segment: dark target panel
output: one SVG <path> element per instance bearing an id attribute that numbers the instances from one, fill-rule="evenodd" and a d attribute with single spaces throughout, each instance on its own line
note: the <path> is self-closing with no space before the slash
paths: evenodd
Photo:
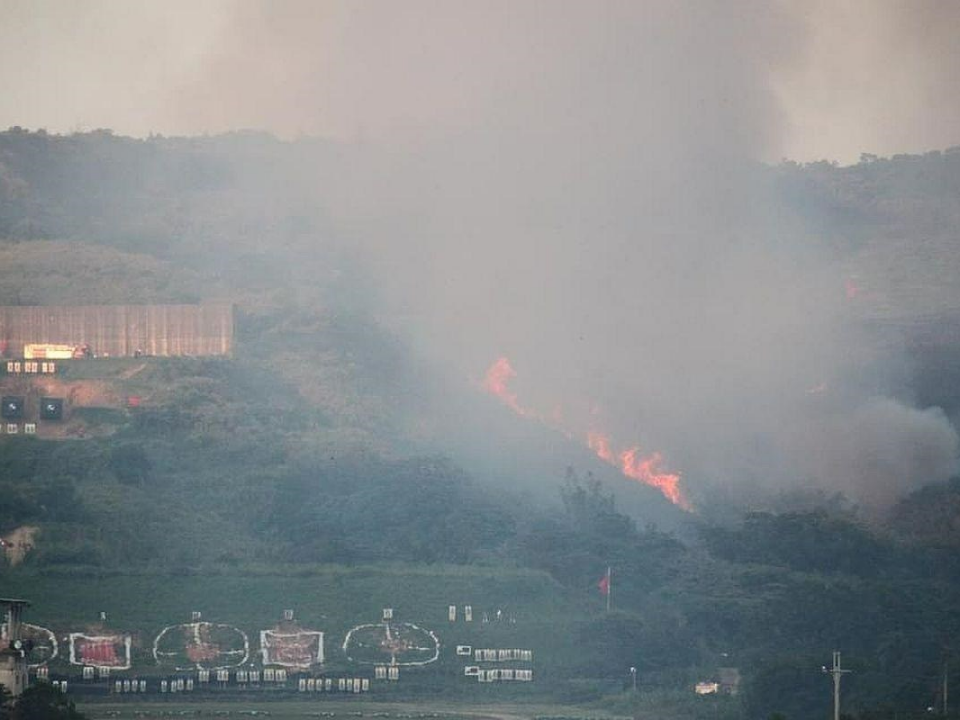
<path id="1" fill-rule="evenodd" d="M 42 397 L 40 404 L 40 418 L 43 420 L 61 420 L 63 417 L 63 398 L 56 398 Z"/>
<path id="2" fill-rule="evenodd" d="M 23 397 L 4 396 L 2 399 L 2 407 L 0 407 L 0 415 L 3 419 L 14 420 L 23 418 L 24 414 L 24 407 L 25 403 Z"/>

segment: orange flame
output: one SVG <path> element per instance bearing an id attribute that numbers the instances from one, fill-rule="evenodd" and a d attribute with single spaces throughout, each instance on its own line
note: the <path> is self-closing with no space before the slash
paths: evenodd
<path id="1" fill-rule="evenodd" d="M 595 432 L 590 432 L 587 439 L 588 447 L 595 452 L 598 457 L 611 464 L 616 464 L 616 460 L 610 448 L 608 439 L 604 436 Z"/>
<path id="2" fill-rule="evenodd" d="M 609 439 L 600 433 L 592 431 L 587 434 L 588 447 L 601 459 L 610 464 L 618 467 L 624 475 L 656 488 L 674 504 L 688 511 L 692 510 L 692 506 L 679 488 L 680 474 L 662 472 L 659 467 L 663 460 L 659 452 L 648 456 L 638 456 L 639 448 L 635 447 L 623 451 L 616 455 L 612 452 Z"/>
<path id="3" fill-rule="evenodd" d="M 692 511 L 692 506 L 679 487 L 680 477 L 679 473 L 668 473 L 661 470 L 663 459 L 659 452 L 644 456 L 639 456 L 639 448 L 635 447 L 625 450 L 618 454 L 613 453 L 608 437 L 598 432 L 592 431 L 587 434 L 587 445 L 600 459 L 620 469 L 624 475 L 659 490 L 672 503 L 687 511 Z M 487 371 L 483 384 L 485 390 L 498 398 L 520 416 L 540 418 L 537 414 L 526 409 L 521 406 L 515 393 L 509 391 L 508 382 L 517 375 L 506 357 L 500 357 Z M 555 420 L 559 419 L 559 412 L 555 412 Z M 598 414 L 596 407 L 592 414 Z"/>
<path id="4" fill-rule="evenodd" d="M 509 381 L 517 375 L 506 357 L 500 357 L 487 371 L 483 384 L 484 389 L 498 398 L 515 412 L 523 417 L 528 413 L 520 406 L 516 395 L 509 390 L 508 385 Z"/>
<path id="5" fill-rule="evenodd" d="M 621 453 L 619 457 L 623 474 L 650 486 L 657 488 L 662 494 L 674 504 L 690 512 L 692 507 L 680 489 L 679 485 L 680 477 L 679 473 L 667 473 L 660 470 L 662 456 L 656 452 L 644 457 L 638 457 L 639 448 L 634 447 Z"/>

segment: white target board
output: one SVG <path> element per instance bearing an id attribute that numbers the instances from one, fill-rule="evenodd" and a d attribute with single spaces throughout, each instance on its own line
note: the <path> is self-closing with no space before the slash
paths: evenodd
<path id="1" fill-rule="evenodd" d="M 345 654 L 351 661 L 363 664 L 398 666 L 420 666 L 434 662 L 439 658 L 440 643 L 435 633 L 410 623 L 384 623 L 360 625 L 347 632 L 342 648 Z"/>
<path id="2" fill-rule="evenodd" d="M 180 670 L 229 668 L 243 665 L 249 658 L 249 641 L 247 635 L 241 630 L 233 626 L 208 622 L 195 622 L 169 626 L 163 629 L 154 640 L 153 654 L 158 664 Z"/>
<path id="3" fill-rule="evenodd" d="M 262 660 L 264 665 L 280 666 L 286 668 L 305 669 L 324 662 L 323 633 L 319 631 L 303 630 L 288 632 L 273 629 L 260 631 L 260 640 Z"/>
<path id="4" fill-rule="evenodd" d="M 131 637 L 127 635 L 87 635 L 83 633 L 69 633 L 69 645 L 70 651 L 69 660 L 70 664 L 97 668 L 101 670 L 123 670 L 131 668 Z"/>

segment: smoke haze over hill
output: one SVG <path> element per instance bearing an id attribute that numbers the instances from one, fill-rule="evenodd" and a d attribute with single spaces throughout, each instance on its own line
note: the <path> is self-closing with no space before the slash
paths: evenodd
<path id="1" fill-rule="evenodd" d="M 953 145 L 959 109 L 951 89 L 959 58 L 953 38 L 960 17 L 954 4 L 931 2 L 762 2 L 698 3 L 452 2 L 360 3 L 229 0 L 116 3 L 3 0 L 0 7 L 0 78 L 7 100 L 0 109 L 0 126 L 44 127 L 57 132 L 108 126 L 123 134 L 196 134 L 257 127 L 288 137 L 303 133 L 345 139 L 478 127 L 536 125 L 536 132 L 591 117 L 608 130 L 612 115 L 624 121 L 640 96 L 650 100 L 634 129 L 639 135 L 665 115 L 685 142 L 699 143 L 688 130 L 720 134 L 728 147 L 758 151 L 764 159 L 855 161 L 861 151 L 884 155 Z M 736 138 L 722 116 L 733 118 L 743 134 Z M 675 113 L 685 101 L 689 113 Z"/>
<path id="2" fill-rule="evenodd" d="M 14 1 L 2 11 L 46 41 L 80 28 L 75 40 L 56 47 L 62 61 L 85 55 L 92 38 L 108 34 L 121 57 L 132 57 L 139 37 L 159 50 L 129 68 L 100 54 L 83 67 L 95 77 L 76 95 L 22 104 L 53 70 L 35 67 L 12 83 L 25 116 L 8 124 L 86 123 L 136 132 L 191 133 L 253 127 L 292 137 L 304 134 L 336 138 L 342 153 L 313 163 L 309 154 L 272 165 L 250 195 L 270 213 L 270 197 L 293 193 L 326 230 L 285 251 L 290 266 L 311 264 L 334 243 L 358 262 L 370 281 L 378 316 L 453 379 L 476 382 L 494 358 L 508 356 L 517 372 L 516 388 L 541 414 L 560 413 L 564 426 L 581 437 L 599 425 L 619 443 L 661 453 L 696 491 L 715 487 L 820 487 L 848 492 L 867 504 L 885 504 L 900 492 L 954 473 L 959 438 L 944 412 L 915 406 L 898 336 L 879 344 L 862 326 L 871 302 L 850 292 L 846 252 L 835 247 L 817 211 L 785 199 L 776 174 L 756 163 L 801 147 L 824 153 L 882 150 L 889 143 L 953 144 L 958 111 L 944 98 L 935 119 L 922 121 L 904 109 L 896 127 L 876 127 L 859 138 L 859 119 L 879 114 L 857 82 L 873 70 L 865 65 L 895 36 L 914 71 L 884 75 L 899 89 L 921 73 L 930 80 L 911 107 L 944 90 L 952 66 L 947 33 L 921 43 L 924 27 L 958 27 L 949 7 L 887 5 L 834 10 L 826 4 L 443 2 L 328 4 L 210 3 L 190 25 L 156 6 L 45 5 L 45 15 Z M 825 45 L 834 50 L 839 74 L 827 83 L 849 101 L 837 124 L 848 129 L 821 151 L 811 145 L 808 130 L 829 122 L 822 88 L 810 85 Z M 847 47 L 839 47 L 827 27 L 851 27 L 866 16 L 872 23 Z M 9 41 L 0 58 L 8 69 L 19 55 Z"/>

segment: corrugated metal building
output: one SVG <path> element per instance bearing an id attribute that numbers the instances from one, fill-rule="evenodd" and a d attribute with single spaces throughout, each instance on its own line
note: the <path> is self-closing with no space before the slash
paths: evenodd
<path id="1" fill-rule="evenodd" d="M 202 304 L 196 305 L 42 306 L 0 306 L 0 354 L 13 358 L 22 358 L 25 344 L 42 343 L 85 346 L 96 356 L 124 357 L 134 356 L 138 351 L 148 356 L 222 356 L 232 354 L 234 339 L 234 314 L 232 304 Z"/>

